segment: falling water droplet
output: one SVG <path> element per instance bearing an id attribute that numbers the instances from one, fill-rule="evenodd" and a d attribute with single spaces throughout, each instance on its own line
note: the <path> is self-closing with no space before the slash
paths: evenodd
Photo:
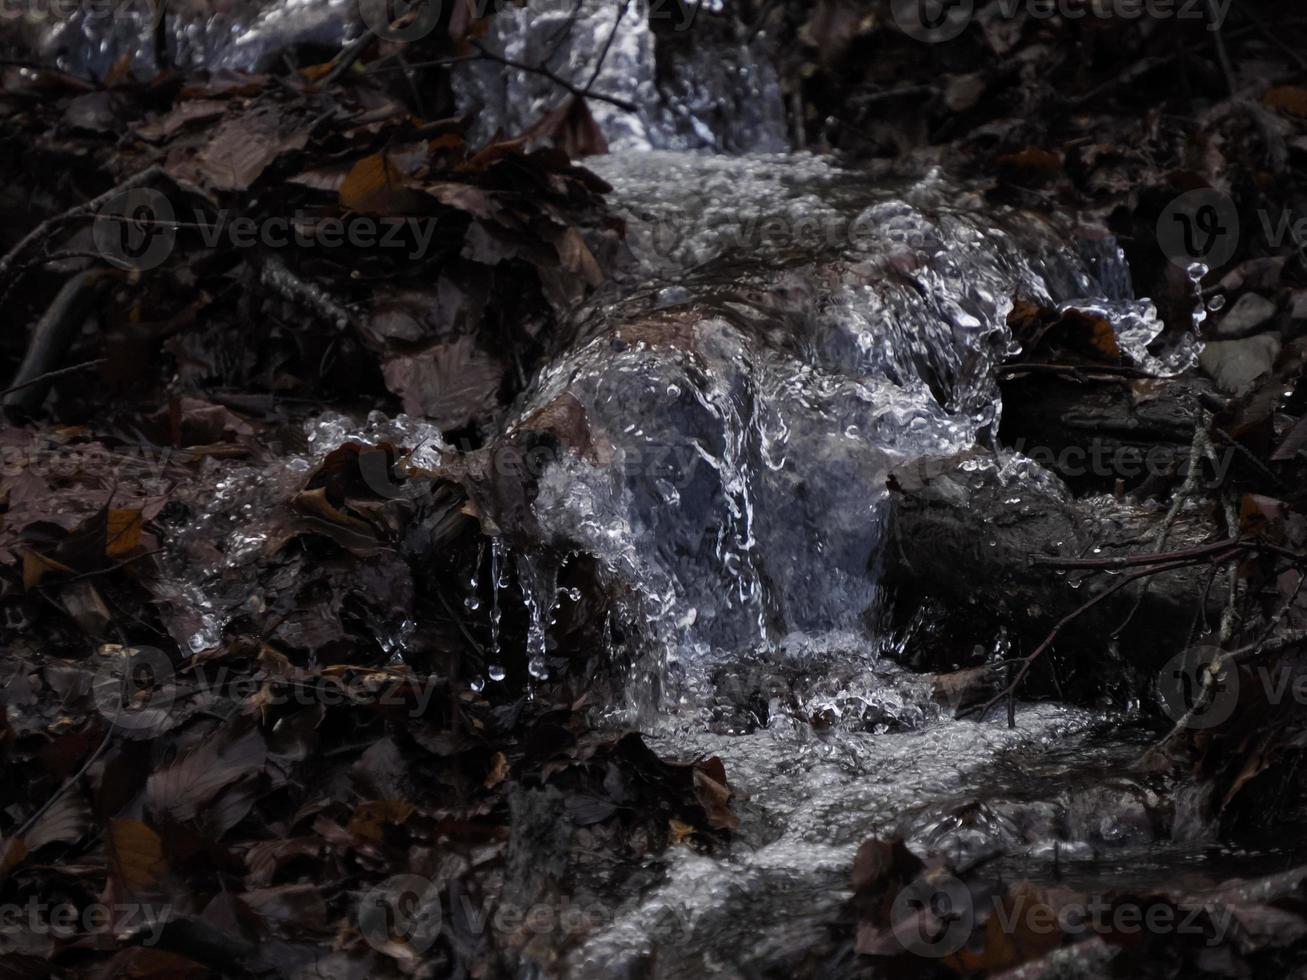
<path id="1" fill-rule="evenodd" d="M 491 664 L 488 668 L 487 672 L 490 680 L 496 682 L 500 682 L 504 680 L 506 676 L 505 668 L 500 664 Z"/>

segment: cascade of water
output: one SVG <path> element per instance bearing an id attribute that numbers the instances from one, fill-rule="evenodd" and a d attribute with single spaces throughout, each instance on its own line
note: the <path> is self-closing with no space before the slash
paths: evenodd
<path id="1" fill-rule="evenodd" d="M 682 672 L 751 650 L 778 650 L 793 631 L 863 633 L 876 620 L 878 547 L 887 518 L 884 479 L 894 465 L 917 454 L 959 451 L 996 425 L 1001 408 L 994 368 L 1015 346 L 1006 321 L 1016 296 L 1053 308 L 1060 303 L 1102 310 L 1132 354 L 1146 358 L 1158 326 L 1151 302 L 1132 299 L 1124 257 L 1113 242 L 1096 251 L 1075 247 L 1061 229 L 1036 217 L 990 206 L 937 173 L 877 182 L 805 155 L 726 158 L 648 151 L 593 160 L 627 220 L 634 262 L 629 297 L 599 311 L 609 330 L 549 365 L 522 406 L 528 415 L 566 392 L 583 404 L 592 431 L 613 447 L 613 461 L 601 468 L 570 458 L 545 473 L 535 511 L 559 548 L 578 548 L 600 557 L 618 579 L 644 597 L 638 629 Z"/>
<path id="2" fill-rule="evenodd" d="M 612 150 L 660 148 L 774 152 L 785 149 L 786 139 L 779 81 L 773 68 L 753 56 L 741 40 L 705 41 L 686 55 L 661 50 L 654 21 L 671 17 L 671 5 L 609 0 L 534 0 L 519 8 L 508 6 L 495 15 L 484 43 L 493 53 L 517 64 L 543 68 L 579 88 L 589 88 L 635 105 L 633 113 L 605 101 L 591 100 L 589 107 Z M 476 112 L 473 141 L 489 140 L 498 129 L 508 134 L 524 131 L 564 97 L 557 84 L 538 72 L 510 69 L 492 61 L 479 61 L 460 66 L 455 72 L 461 110 Z M 695 27 L 689 17 L 659 25 L 673 32 Z M 695 17 L 712 18 L 717 4 L 700 5 Z"/>
<path id="3" fill-rule="evenodd" d="M 548 669 L 546 660 L 547 644 L 547 630 L 552 621 L 558 598 L 557 579 L 557 567 L 545 557 L 533 557 L 520 552 L 515 555 L 517 575 L 523 602 L 528 616 L 526 647 L 529 675 L 536 680 L 548 679 Z"/>
<path id="4" fill-rule="evenodd" d="M 506 675 L 502 662 L 500 635 L 502 612 L 500 593 L 509 585 L 505 577 L 507 573 L 507 547 L 502 538 L 497 536 L 492 539 L 491 550 L 491 574 L 492 604 L 490 617 L 491 627 L 491 648 L 487 671 L 490 680 L 497 682 L 503 680 Z"/>

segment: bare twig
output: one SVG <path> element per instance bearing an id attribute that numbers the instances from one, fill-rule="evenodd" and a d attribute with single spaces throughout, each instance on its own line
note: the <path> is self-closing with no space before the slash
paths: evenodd
<path id="1" fill-rule="evenodd" d="M 983 719 L 990 709 L 1003 700 L 1008 700 L 1008 727 L 1015 726 L 1015 692 L 1039 658 L 1050 648 L 1064 628 L 1086 612 L 1135 581 L 1154 575 L 1198 564 L 1200 560 L 1188 558 L 1146 568 L 1124 577 L 1084 603 L 1058 621 L 1047 636 L 1034 651 L 1021 660 L 1022 667 L 1006 688 L 983 705 L 961 712 L 960 717 L 977 712 L 979 719 Z M 1213 555 L 1210 560 L 1219 561 L 1239 551 L 1238 547 Z"/>
<path id="2" fill-rule="evenodd" d="M 1215 0 L 1207 0 L 1206 4 L 1209 18 L 1209 28 L 1212 33 L 1214 45 L 1219 63 L 1231 96 L 1235 96 L 1237 88 L 1234 73 L 1222 32 L 1221 16 Z"/>
<path id="3" fill-rule="evenodd" d="M 531 65 L 500 55 L 488 50 L 477 41 L 471 41 L 472 45 L 479 51 L 482 57 L 508 67 L 538 75 L 545 78 L 576 96 L 593 99 L 611 104 L 628 112 L 637 112 L 639 108 L 628 100 L 587 89 L 581 88 L 547 68 Z"/>
<path id="4" fill-rule="evenodd" d="M 585 87 L 587 91 L 593 86 L 599 75 L 624 17 L 630 5 L 631 0 L 623 0 L 622 5 L 618 10 L 612 27 L 598 56 L 590 76 Z"/>
<path id="5" fill-rule="evenodd" d="M 166 173 L 160 165 L 152 165 L 99 195 L 60 214 L 43 220 L 0 259 L 0 282 L 6 277 L 20 255 L 38 241 L 44 238 L 60 225 L 92 213 L 121 193 L 143 185 L 158 177 L 167 177 Z"/>
<path id="6" fill-rule="evenodd" d="M 1252 542 L 1242 542 L 1236 538 L 1228 538 L 1214 543 L 1166 552 L 1157 552 L 1140 555 L 1130 555 L 1101 558 L 1079 558 L 1071 559 L 1047 556 L 1031 556 L 1030 563 L 1034 565 L 1063 569 L 1115 569 L 1144 566 L 1178 560 L 1202 558 L 1234 549 L 1254 547 Z"/>
<path id="7" fill-rule="evenodd" d="M 97 358 L 62 368 L 46 372 L 33 378 L 0 391 L 0 397 L 36 384 L 93 367 L 106 363 L 107 358 Z"/>

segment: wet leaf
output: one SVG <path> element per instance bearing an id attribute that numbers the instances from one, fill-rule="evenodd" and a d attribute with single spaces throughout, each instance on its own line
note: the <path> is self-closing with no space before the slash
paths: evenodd
<path id="1" fill-rule="evenodd" d="M 523 135 L 522 140 L 546 139 L 572 159 L 596 155 L 602 155 L 608 153 L 608 146 L 601 130 L 591 114 L 585 99 L 579 96 L 571 96 L 555 109 L 548 112 Z"/>
<path id="2" fill-rule="evenodd" d="M 158 816 L 166 816 L 179 822 L 193 821 L 227 786 L 258 774 L 262 770 L 266 757 L 266 749 L 262 735 L 255 728 L 239 734 L 237 728 L 230 728 L 152 773 L 147 783 L 145 798 L 147 809 Z"/>
<path id="3" fill-rule="evenodd" d="M 167 871 L 161 838 L 149 827 L 138 819 L 114 818 L 109 823 L 108 845 L 111 857 L 111 869 L 114 876 L 123 883 L 129 893 L 142 893 L 151 891 L 159 885 Z"/>
<path id="4" fill-rule="evenodd" d="M 73 574 L 74 570 L 56 561 L 29 549 L 24 549 L 22 553 L 22 574 L 24 589 L 30 590 L 37 587 L 49 573 L 60 573 Z"/>
<path id="5" fill-rule="evenodd" d="M 108 513 L 108 526 L 105 553 L 109 558 L 121 558 L 127 556 L 139 546 L 144 524 L 144 515 L 139 509 L 111 509 Z"/>
<path id="6" fill-rule="evenodd" d="M 1263 96 L 1263 104 L 1299 117 L 1307 117 L 1307 90 L 1293 86 L 1277 86 L 1267 90 Z"/>
<path id="7" fill-rule="evenodd" d="M 338 194 L 340 206 L 359 212 L 389 215 L 401 214 L 416 210 L 417 194 L 408 187 L 404 175 L 385 153 L 375 153 L 355 163 L 341 183 Z"/>
<path id="8" fill-rule="evenodd" d="M 504 368 L 499 362 L 481 350 L 472 336 L 464 336 L 455 340 L 435 345 L 418 354 L 396 357 L 385 363 L 383 371 L 387 387 L 401 398 L 406 412 L 427 418 L 444 430 L 461 428 L 476 418 L 492 411 L 497 404 Z"/>

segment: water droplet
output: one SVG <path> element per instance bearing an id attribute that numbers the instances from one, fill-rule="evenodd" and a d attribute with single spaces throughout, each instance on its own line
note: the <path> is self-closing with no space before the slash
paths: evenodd
<path id="1" fill-rule="evenodd" d="M 543 658 L 536 657 L 531 659 L 528 665 L 528 671 L 531 676 L 538 680 L 544 680 L 548 678 L 548 668 Z"/>
<path id="2" fill-rule="evenodd" d="M 479 675 L 473 675 L 469 680 L 469 686 L 472 691 L 479 692 L 483 690 L 485 685 L 484 679 Z"/>
<path id="3" fill-rule="evenodd" d="M 491 664 L 488 668 L 488 675 L 490 680 L 496 682 L 500 682 L 504 680 L 506 676 L 505 668 L 500 664 Z"/>

